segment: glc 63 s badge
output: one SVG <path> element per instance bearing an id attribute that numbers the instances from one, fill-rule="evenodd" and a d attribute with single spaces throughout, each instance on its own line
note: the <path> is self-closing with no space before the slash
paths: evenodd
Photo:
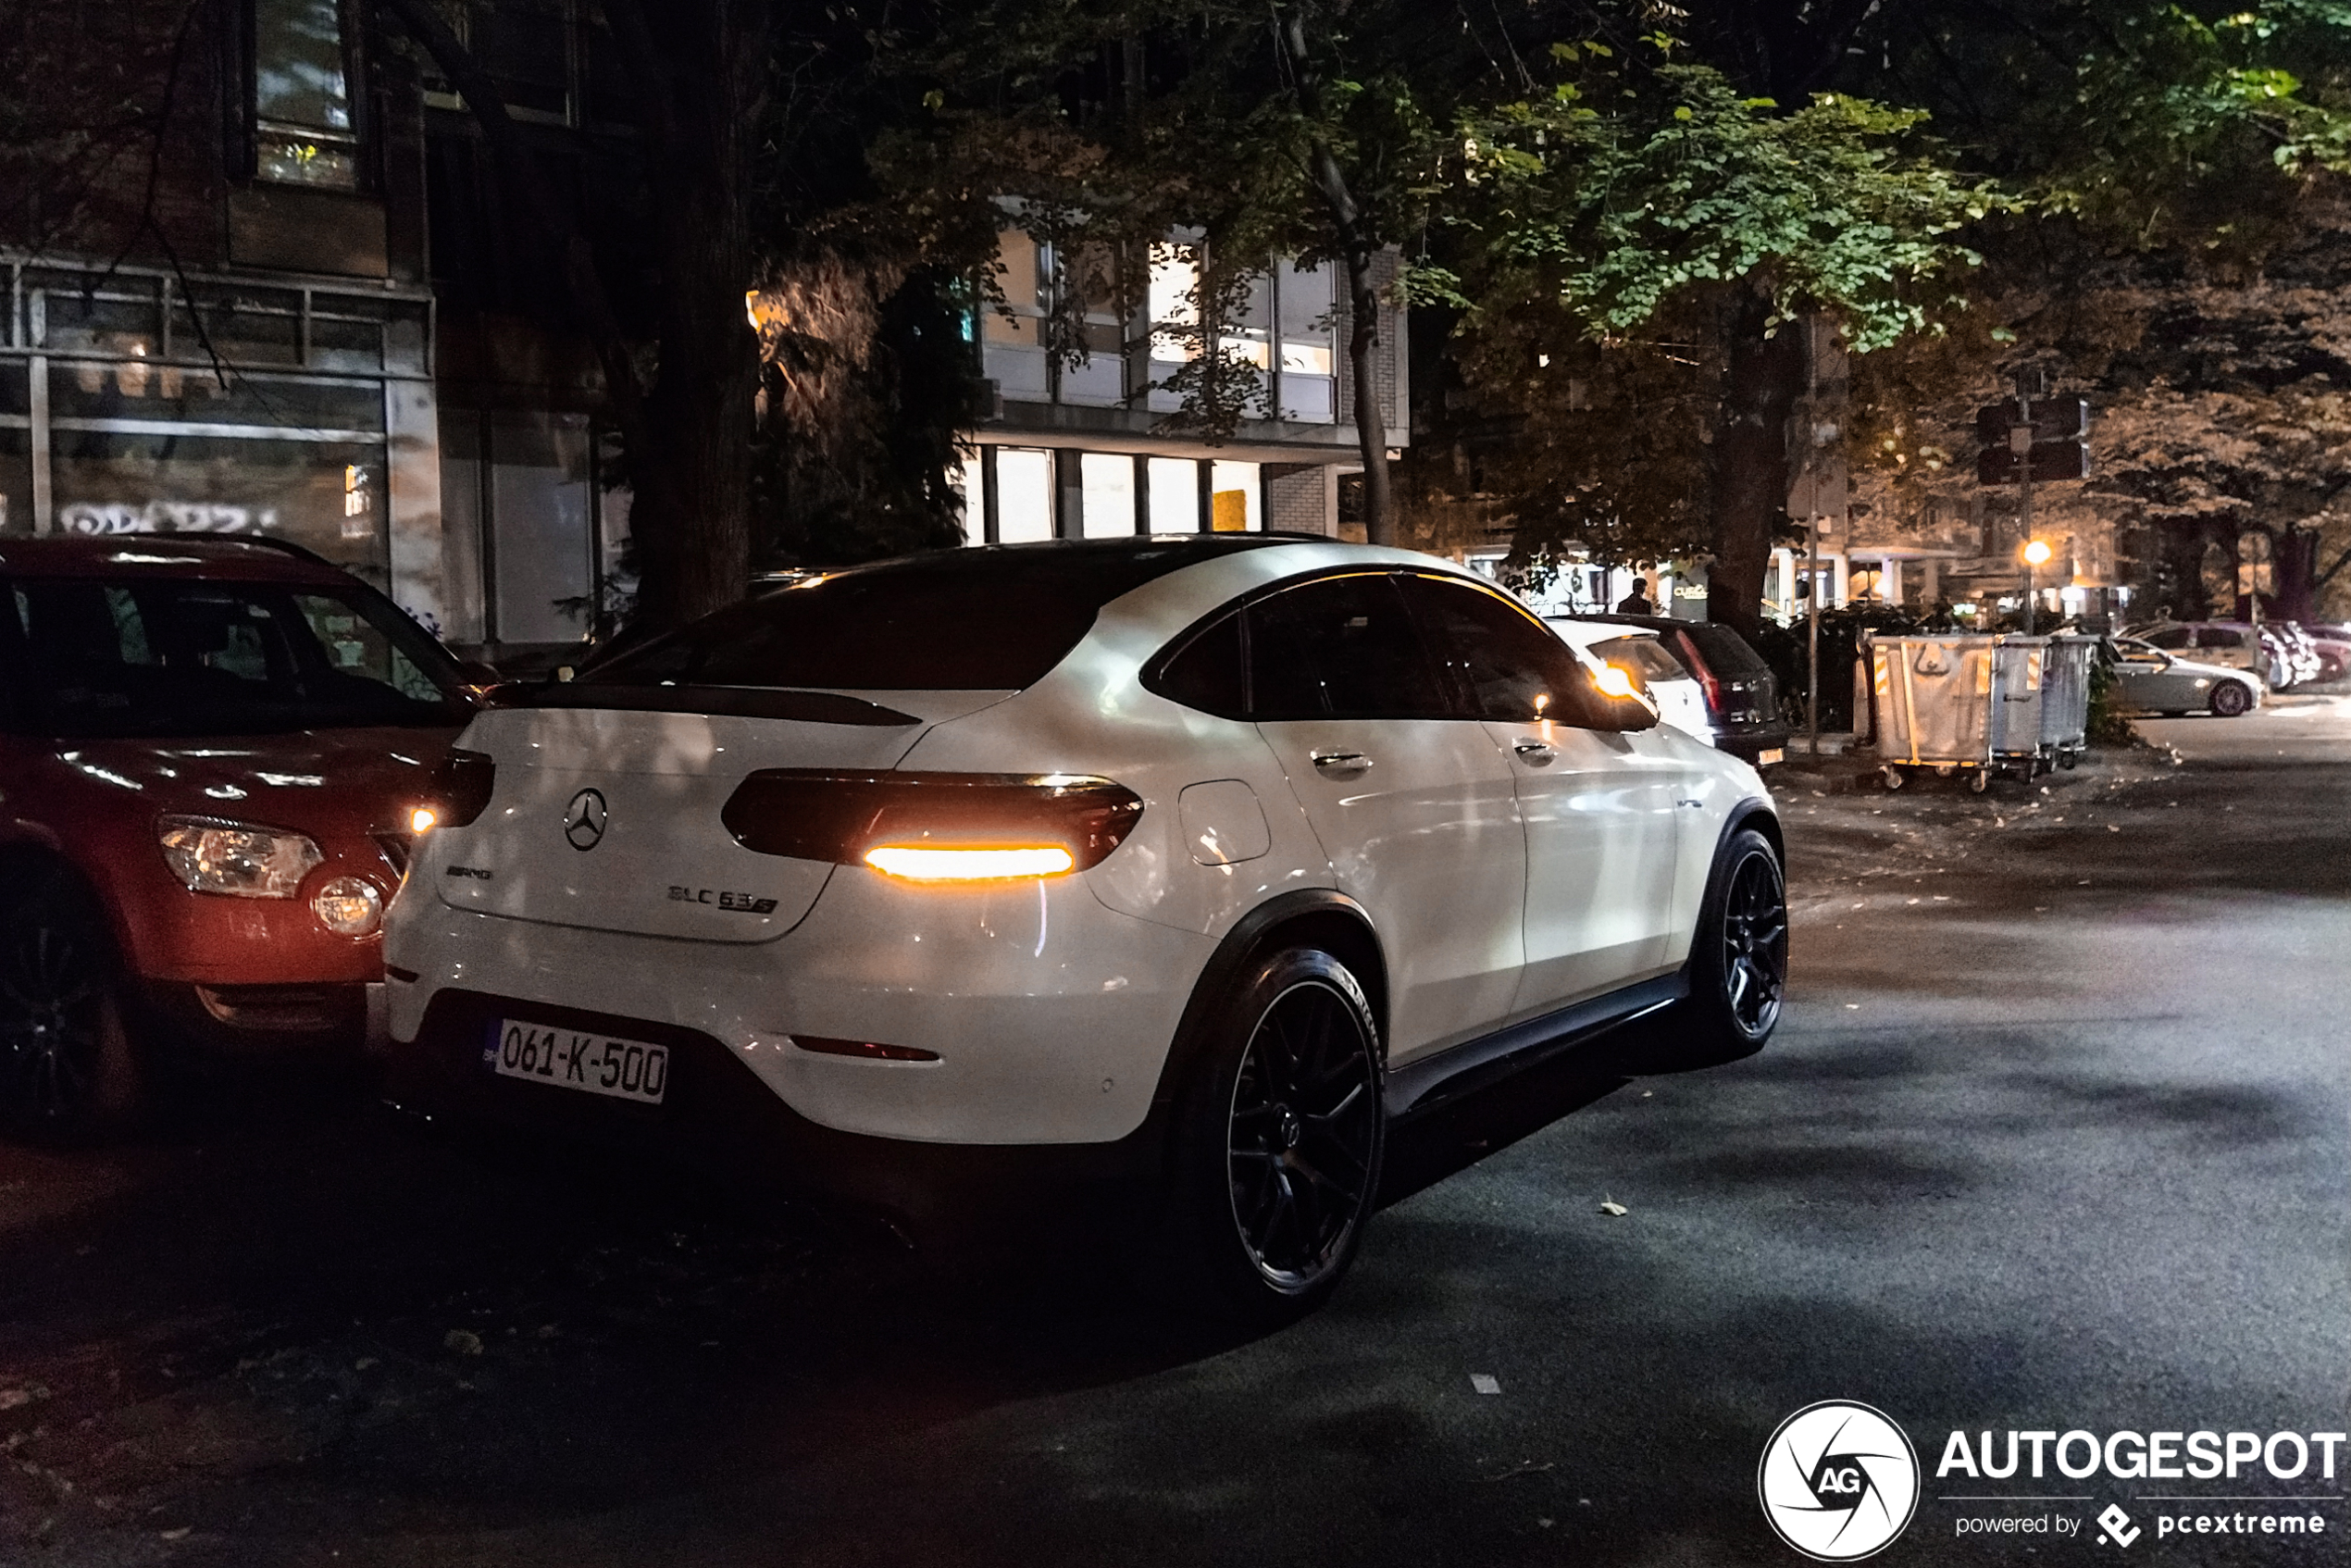
<path id="1" fill-rule="evenodd" d="M 752 893 L 670 885 L 666 890 L 669 901 L 697 903 L 727 911 L 763 915 L 772 913 L 777 905 L 777 899 L 759 897 Z"/>

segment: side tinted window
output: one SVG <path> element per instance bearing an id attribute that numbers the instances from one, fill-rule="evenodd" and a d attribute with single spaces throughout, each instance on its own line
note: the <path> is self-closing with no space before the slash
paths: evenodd
<path id="1" fill-rule="evenodd" d="M 2146 641 L 2156 647 L 2170 650 L 2180 650 L 2192 646 L 2193 631 L 2186 628 L 2167 628 L 2147 634 Z"/>
<path id="2" fill-rule="evenodd" d="M 1458 682 L 1469 693 L 1477 717 L 1506 722 L 1531 722 L 1544 717 L 1579 726 L 1591 720 L 1589 685 L 1580 662 L 1560 639 L 1530 614 L 1486 590 L 1444 579 L 1413 576 L 1403 579 L 1408 593 Z"/>
<path id="3" fill-rule="evenodd" d="M 1247 691 L 1243 660 L 1242 616 L 1234 612 L 1198 634 L 1175 653 L 1146 685 L 1163 696 L 1199 710 L 1227 718 L 1241 719 L 1248 716 Z"/>
<path id="4" fill-rule="evenodd" d="M 1455 717 L 1443 681 L 1391 577 L 1380 573 L 1321 579 L 1274 595 L 1247 609 L 1252 716 L 1259 719 Z"/>

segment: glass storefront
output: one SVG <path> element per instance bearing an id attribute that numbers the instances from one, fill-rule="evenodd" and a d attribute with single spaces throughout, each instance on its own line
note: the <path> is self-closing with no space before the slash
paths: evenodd
<path id="1" fill-rule="evenodd" d="M 392 589 L 388 392 L 395 378 L 423 381 L 429 305 L 381 288 L 344 291 L 203 279 L 193 300 L 176 276 L 126 268 L 110 274 L 15 262 L 5 268 L 11 309 L 0 340 L 0 534 L 255 533 L 293 541 L 388 590 Z"/>

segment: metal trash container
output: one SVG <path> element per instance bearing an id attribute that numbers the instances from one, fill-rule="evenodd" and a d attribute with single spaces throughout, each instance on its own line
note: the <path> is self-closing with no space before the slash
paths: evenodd
<path id="1" fill-rule="evenodd" d="M 2050 638 L 2044 666 L 2040 737 L 2043 752 L 2061 767 L 2073 768 L 2086 749 L 2090 678 L 2099 639 L 2084 636 L 2058 636 Z"/>
<path id="2" fill-rule="evenodd" d="M 1865 638 L 1864 646 L 1871 674 L 1872 703 L 1883 773 L 1888 788 L 1900 789 L 1907 780 L 1905 770 L 1931 766 L 1943 775 L 1966 770 L 1971 790 L 1982 793 L 1996 772 L 2009 772 L 2029 779 L 2049 765 L 2041 730 L 2049 710 L 2044 676 L 2048 639 L 1998 635 L 1950 634 Z"/>

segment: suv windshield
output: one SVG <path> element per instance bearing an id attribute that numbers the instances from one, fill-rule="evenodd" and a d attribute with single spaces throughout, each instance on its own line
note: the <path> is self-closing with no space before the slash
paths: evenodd
<path id="1" fill-rule="evenodd" d="M 1070 542 L 945 551 L 815 579 L 722 611 L 590 667 L 578 678 L 580 685 L 790 688 L 849 690 L 1022 690 L 1035 683 L 1063 659 L 1090 629 L 1101 606 L 1158 577 L 1243 545 L 1238 540 Z"/>
<path id="2" fill-rule="evenodd" d="M 117 580 L 25 579 L 0 586 L 0 642 L 15 693 L 14 728 L 56 737 L 95 738 L 244 734 L 362 726 L 446 726 L 464 722 L 455 661 L 393 605 L 364 588 L 147 577 Z"/>

